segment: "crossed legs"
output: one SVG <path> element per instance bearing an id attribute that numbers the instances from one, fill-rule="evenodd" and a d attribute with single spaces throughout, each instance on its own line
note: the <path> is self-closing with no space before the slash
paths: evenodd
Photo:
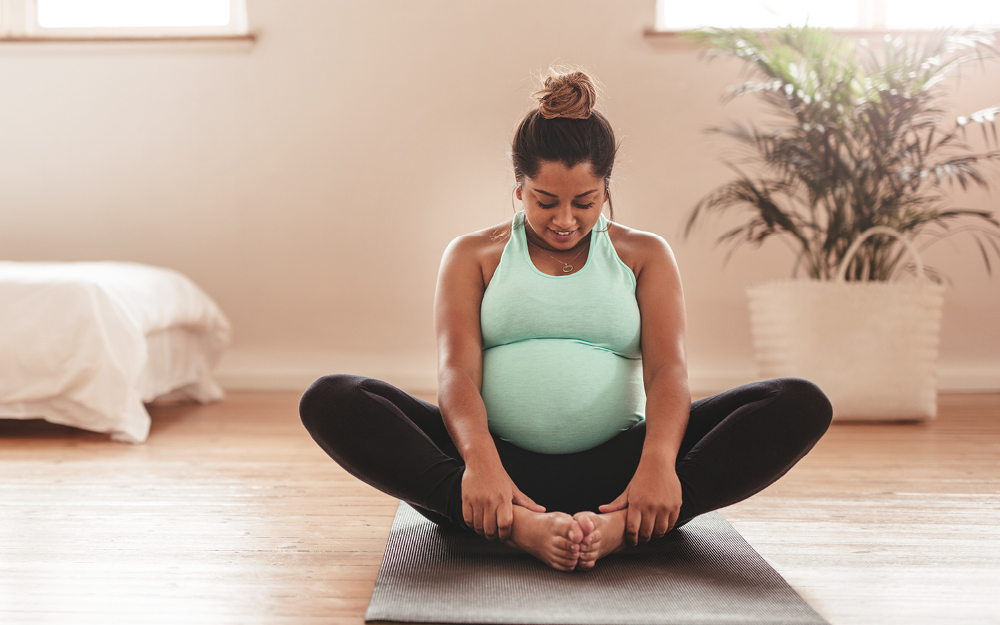
<path id="1" fill-rule="evenodd" d="M 413 397 L 385 382 L 357 376 L 335 375 L 318 379 L 303 396 L 299 408 L 304 425 L 320 446 L 352 475 L 388 494 L 405 501 L 435 523 L 463 528 L 461 486 L 464 464 L 448 434 L 437 407 Z M 812 448 L 829 426 L 832 410 L 826 397 L 813 383 L 793 377 L 751 383 L 693 403 L 675 469 L 682 486 L 682 505 L 676 528 L 701 514 L 741 501 L 775 482 Z M 627 486 L 637 466 L 645 436 L 645 422 L 641 422 L 598 447 L 573 454 L 552 455 L 532 453 L 493 437 L 505 468 L 519 489 L 548 510 L 540 516 L 517 506 L 511 542 L 558 569 L 589 568 L 600 558 L 620 548 L 624 522 L 620 513 L 597 514 L 598 506 L 613 501 Z"/>

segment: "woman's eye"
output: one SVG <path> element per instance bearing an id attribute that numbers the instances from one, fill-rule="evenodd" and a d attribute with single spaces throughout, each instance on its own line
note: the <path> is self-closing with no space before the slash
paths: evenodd
<path id="1" fill-rule="evenodd" d="M 538 206 L 544 209 L 550 209 L 556 207 L 558 203 L 546 204 L 537 201 Z M 574 203 L 573 206 L 577 208 L 584 209 L 588 209 L 594 206 L 595 202 L 590 202 L 589 204 L 583 205 Z"/>

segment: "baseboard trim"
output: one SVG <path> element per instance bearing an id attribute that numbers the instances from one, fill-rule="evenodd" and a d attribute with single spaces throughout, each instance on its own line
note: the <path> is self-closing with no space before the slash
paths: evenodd
<path id="1" fill-rule="evenodd" d="M 255 390 L 268 391 L 304 391 L 315 379 L 334 372 L 326 370 L 306 371 L 248 371 L 234 372 L 220 371 L 215 376 L 220 385 L 226 390 L 237 391 Z M 364 372 L 358 371 L 356 375 L 362 375 L 386 381 L 410 393 L 435 393 L 437 387 L 436 372 L 426 372 L 370 371 Z"/>
<path id="2" fill-rule="evenodd" d="M 318 369 L 267 368 L 261 367 L 253 369 L 220 369 L 216 374 L 217 381 L 228 390 L 303 391 L 316 379 L 333 371 Z M 1000 365 L 975 367 L 961 366 L 943 366 L 938 370 L 938 390 L 942 392 L 1000 392 Z M 689 384 L 693 394 L 702 396 L 716 393 L 757 380 L 756 369 L 747 367 L 731 369 L 696 368 L 689 371 Z M 410 393 L 435 394 L 437 387 L 436 372 L 432 369 L 395 369 L 391 367 L 371 367 L 354 370 L 357 374 L 385 380 Z"/>
<path id="3" fill-rule="evenodd" d="M 945 392 L 1000 392 L 1000 365 L 994 366 L 967 367 L 959 366 L 943 366 L 939 368 L 938 377 L 938 390 Z"/>

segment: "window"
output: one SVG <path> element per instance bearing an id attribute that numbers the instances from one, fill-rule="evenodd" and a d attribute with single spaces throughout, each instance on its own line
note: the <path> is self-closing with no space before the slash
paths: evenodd
<path id="1" fill-rule="evenodd" d="M 248 34 L 245 0 L 0 0 L 0 35 L 9 39 L 118 38 L 138 38 L 243 36 Z"/>
<path id="2" fill-rule="evenodd" d="M 720 27 L 770 28 L 790 24 L 802 25 L 808 20 L 809 25 L 849 30 L 870 29 L 933 29 L 951 26 L 958 27 L 1000 28 L 1000 2 L 995 0 L 843 0 L 839 2 L 827 0 L 720 0 L 696 3 L 673 0 L 657 0 L 657 31 L 677 31 L 707 26 Z"/>

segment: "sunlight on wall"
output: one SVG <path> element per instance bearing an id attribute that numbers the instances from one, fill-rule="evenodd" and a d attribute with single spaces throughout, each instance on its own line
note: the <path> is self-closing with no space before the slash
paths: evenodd
<path id="1" fill-rule="evenodd" d="M 1000 25 L 1000 4 L 992 0 L 951 0 L 945 3 L 938 0 L 885 0 L 886 10 L 886 24 L 888 28 L 909 29 L 937 28 L 947 26 L 967 27 L 972 26 L 984 27 Z"/>
<path id="2" fill-rule="evenodd" d="M 230 24 L 230 0 L 38 0 L 38 24 L 45 28 L 154 27 L 192 26 L 220 26 Z"/>
<path id="3" fill-rule="evenodd" d="M 952 26 L 963 27 L 986 27 L 1000 25 L 1000 5 L 994 0 L 956 0 L 945 2 L 938 0 L 855 0 L 847 2 L 830 2 L 826 0 L 760 0 L 753 2 L 742 0 L 722 0 L 711 3 L 678 3 L 671 0 L 657 0 L 657 28 L 663 30 L 682 30 L 706 26 L 723 27 L 767 28 L 787 24 L 805 24 L 843 29 L 861 28 L 930 29 Z"/>
<path id="4" fill-rule="evenodd" d="M 825 1 L 779 0 L 769 0 L 762 2 L 744 2 L 729 0 L 711 3 L 679 3 L 660 0 L 658 4 L 658 28 L 666 30 L 681 30 L 704 26 L 727 27 L 765 28 L 788 23 L 803 23 L 808 19 L 810 24 L 828 26 L 836 28 L 851 28 L 857 23 L 858 9 L 853 3 L 833 3 Z"/>

